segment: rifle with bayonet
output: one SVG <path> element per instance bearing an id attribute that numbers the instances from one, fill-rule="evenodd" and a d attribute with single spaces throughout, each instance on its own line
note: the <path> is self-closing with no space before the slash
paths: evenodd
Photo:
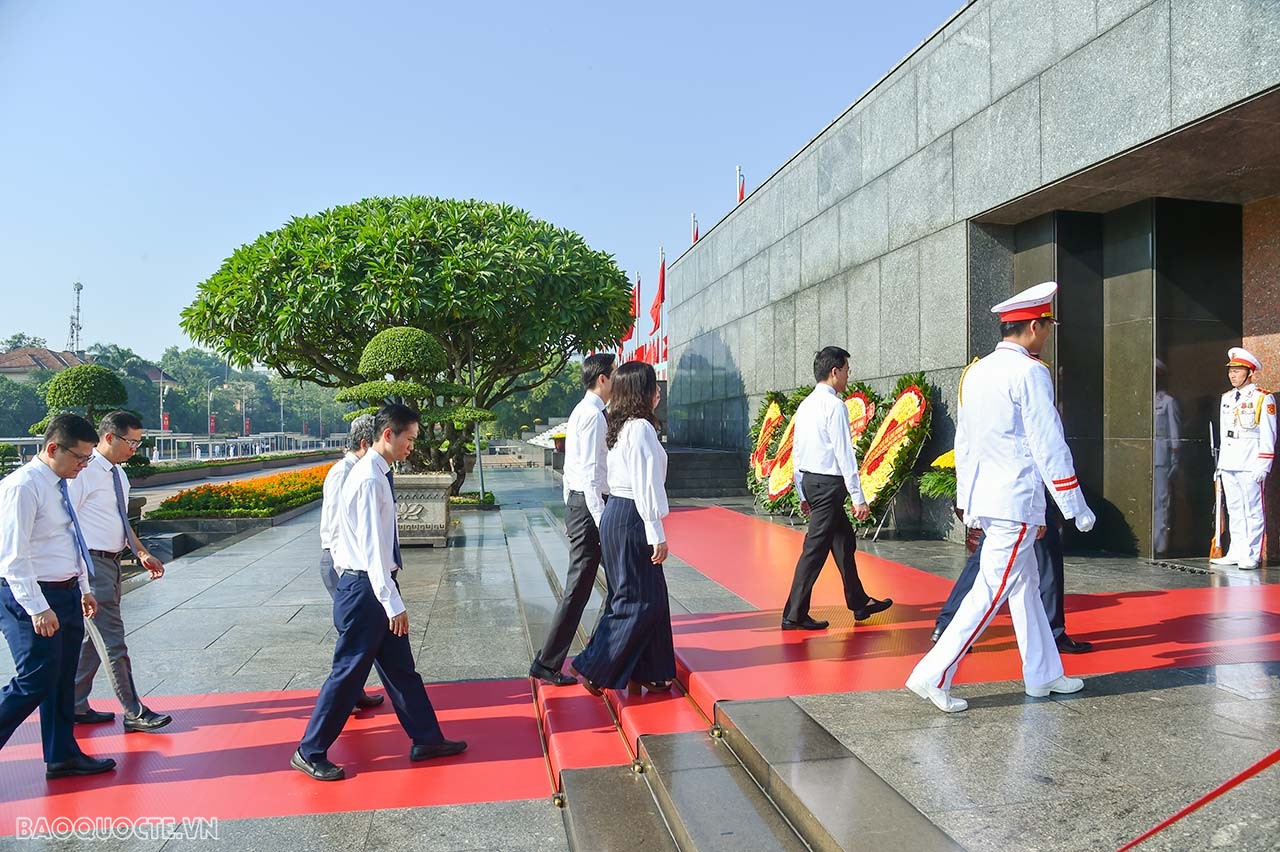
<path id="1" fill-rule="evenodd" d="M 1213 483 L 1214 487 L 1213 532 L 1209 557 L 1211 559 L 1221 558 L 1223 554 L 1221 543 L 1223 522 L 1221 476 L 1218 466 L 1219 447 L 1216 446 L 1213 421 L 1209 421 L 1209 443 L 1214 465 Z"/>

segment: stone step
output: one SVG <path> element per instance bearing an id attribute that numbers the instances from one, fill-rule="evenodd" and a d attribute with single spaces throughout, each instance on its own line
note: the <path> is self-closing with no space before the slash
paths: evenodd
<path id="1" fill-rule="evenodd" d="M 952 839 L 789 698 L 768 700 L 723 701 L 716 704 L 715 717 L 725 742 L 753 779 L 766 793 L 812 850 L 819 852 L 892 849 L 904 852 L 949 852 L 964 849 Z"/>
<path id="2" fill-rule="evenodd" d="M 576 852 L 677 852 L 677 847 L 664 818 L 643 775 L 634 771 L 631 765 L 565 770 L 561 773 L 564 801 L 563 818 L 570 848 Z"/>
<path id="3" fill-rule="evenodd" d="M 727 746 L 704 732 L 641 736 L 639 758 L 644 768 L 645 776 L 681 852 L 807 852 L 806 845 Z"/>

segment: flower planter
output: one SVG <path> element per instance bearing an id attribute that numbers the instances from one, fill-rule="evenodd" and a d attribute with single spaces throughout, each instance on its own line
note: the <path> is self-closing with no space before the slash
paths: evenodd
<path id="1" fill-rule="evenodd" d="M 453 479 L 451 474 L 426 473 L 422 474 L 396 474 L 395 481 L 397 518 L 401 546 L 446 546 L 449 527 L 450 510 L 448 495 Z"/>

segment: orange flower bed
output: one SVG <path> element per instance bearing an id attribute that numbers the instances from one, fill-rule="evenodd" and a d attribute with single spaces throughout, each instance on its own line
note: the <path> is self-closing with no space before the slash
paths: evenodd
<path id="1" fill-rule="evenodd" d="M 158 508 L 146 515 L 150 519 L 266 517 L 270 517 L 319 499 L 322 495 L 323 483 L 332 463 L 257 478 L 216 484 L 207 484 L 184 490 L 162 502 Z"/>

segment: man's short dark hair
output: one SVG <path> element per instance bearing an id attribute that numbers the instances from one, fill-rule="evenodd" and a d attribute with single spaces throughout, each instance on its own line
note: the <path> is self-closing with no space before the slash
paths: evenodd
<path id="1" fill-rule="evenodd" d="M 103 435 L 111 433 L 122 436 L 130 430 L 144 428 L 141 420 L 133 413 L 122 410 L 115 410 L 104 416 L 100 423 L 98 431 Z"/>
<path id="2" fill-rule="evenodd" d="M 1007 338 L 1020 335 L 1026 332 L 1029 328 L 1032 320 L 1017 320 L 1019 321 L 1003 322 L 1000 323 L 1000 330 L 1002 338 Z"/>
<path id="3" fill-rule="evenodd" d="M 598 379 L 602 376 L 611 376 L 616 359 L 615 353 L 597 353 L 584 359 L 582 367 L 582 378 L 584 389 L 591 390 L 596 386 Z"/>
<path id="4" fill-rule="evenodd" d="M 80 415 L 65 413 L 57 415 L 51 419 L 46 429 L 44 437 L 44 447 L 52 443 L 62 447 L 71 447 L 78 443 L 89 443 L 96 444 L 100 438 L 89 421 Z"/>
<path id="5" fill-rule="evenodd" d="M 848 361 L 850 354 L 847 350 L 834 346 L 829 346 L 824 348 L 815 355 L 814 362 L 814 374 L 816 382 L 826 382 L 832 371 L 843 367 Z"/>
<path id="6" fill-rule="evenodd" d="M 375 437 L 380 437 L 387 428 L 391 429 L 392 434 L 398 436 L 414 424 L 420 424 L 421 418 L 419 412 L 408 406 L 401 404 L 389 404 L 383 406 L 377 413 L 375 420 Z"/>

